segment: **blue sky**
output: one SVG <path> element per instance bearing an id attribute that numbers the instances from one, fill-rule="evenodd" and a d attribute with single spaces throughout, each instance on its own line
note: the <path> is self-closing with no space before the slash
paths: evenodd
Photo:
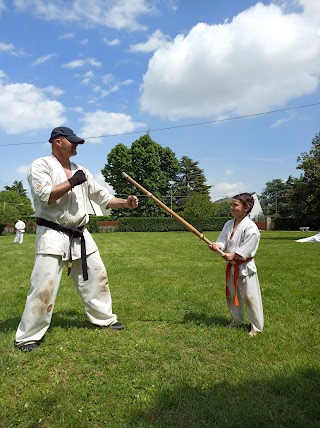
<path id="1" fill-rule="evenodd" d="M 276 178 L 287 179 L 290 175 L 298 177 L 297 158 L 302 152 L 310 150 L 313 137 L 320 132 L 320 105 L 295 109 L 291 107 L 320 103 L 320 0 L 255 1 L 251 0 L 45 0 L 0 0 L 0 189 L 21 179 L 28 190 L 26 174 L 31 161 L 50 153 L 49 135 L 55 126 L 69 126 L 87 142 L 79 148 L 75 161 L 89 169 L 102 184 L 103 180 L 100 172 L 107 161 L 107 155 L 116 144 L 122 143 L 129 146 L 149 129 L 153 141 L 173 150 L 178 158 L 187 156 L 198 162 L 212 188 L 212 200 L 244 191 L 261 193 L 266 182 Z M 254 116 L 249 115 L 284 109 L 276 113 Z"/>

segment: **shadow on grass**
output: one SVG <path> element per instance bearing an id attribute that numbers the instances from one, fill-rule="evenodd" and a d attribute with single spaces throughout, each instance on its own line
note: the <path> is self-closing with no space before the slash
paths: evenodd
<path id="1" fill-rule="evenodd" d="M 203 313 L 191 312 L 187 312 L 184 316 L 182 323 L 193 323 L 199 325 L 204 325 L 208 326 L 215 325 L 226 326 L 230 321 L 230 319 L 225 317 L 215 316 L 208 316 L 207 314 Z"/>
<path id="2" fill-rule="evenodd" d="M 216 427 L 223 428 L 235 427 L 242 428 L 280 427 L 301 428 L 315 428 L 320 426 L 320 371 L 310 369 L 299 373 L 291 377 L 282 377 L 243 382 L 236 385 L 221 381 L 208 389 L 203 389 L 188 385 L 183 385 L 177 389 L 164 391 L 157 397 L 154 405 L 147 410 L 131 413 L 132 426 L 160 428 L 160 427 L 173 428 L 191 427 L 208 428 Z"/>
<path id="3" fill-rule="evenodd" d="M 93 325 L 88 321 L 84 312 L 70 311 L 65 311 L 60 313 L 58 312 L 53 314 L 52 319 L 51 325 L 55 327 L 68 328 L 84 328 L 93 327 Z"/>
<path id="4" fill-rule="evenodd" d="M 282 241 L 294 242 L 294 241 L 305 237 L 305 234 L 304 236 L 300 235 L 293 235 L 289 237 L 280 237 L 282 236 L 276 237 L 271 237 L 265 236 L 263 237 L 263 241 L 267 240 Z"/>
<path id="5" fill-rule="evenodd" d="M 19 324 L 21 317 L 19 316 L 20 317 L 10 318 L 8 319 L 0 322 L 0 332 L 4 333 L 5 332 L 11 331 L 15 331 L 17 328 Z"/>
<path id="6" fill-rule="evenodd" d="M 79 328 L 83 328 L 94 327 L 86 318 L 84 312 L 82 313 L 74 311 L 67 311 L 69 312 L 57 313 L 53 313 L 51 325 L 55 327 L 69 328 L 72 327 Z M 4 321 L 0 322 L 0 332 L 4 333 L 10 331 L 15 331 L 20 323 L 21 316 L 18 317 L 10 318 Z"/>

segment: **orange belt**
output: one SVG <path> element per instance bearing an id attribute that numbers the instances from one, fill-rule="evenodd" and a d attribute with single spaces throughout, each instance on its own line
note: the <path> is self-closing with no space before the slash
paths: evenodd
<path id="1" fill-rule="evenodd" d="M 235 306 L 239 306 L 239 303 L 237 295 L 237 289 L 239 274 L 239 268 L 241 264 L 246 263 L 252 260 L 254 258 L 249 258 L 245 260 L 236 260 L 232 262 L 235 264 L 228 263 L 226 267 L 226 296 L 229 297 L 231 296 L 230 292 L 228 288 L 228 282 L 231 272 L 231 267 L 234 266 L 234 291 L 235 289 L 234 304 Z"/>

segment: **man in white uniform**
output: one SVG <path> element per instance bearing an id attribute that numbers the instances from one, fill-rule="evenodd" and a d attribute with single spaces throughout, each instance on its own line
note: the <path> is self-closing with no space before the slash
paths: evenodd
<path id="1" fill-rule="evenodd" d="M 26 224 L 20 219 L 16 222 L 15 226 L 16 234 L 14 241 L 14 243 L 18 243 L 22 244 L 23 243 L 23 239 L 26 227 Z"/>
<path id="2" fill-rule="evenodd" d="M 86 169 L 70 161 L 70 157 L 77 155 L 77 146 L 85 142 L 68 127 L 53 128 L 49 141 L 52 145 L 52 155 L 34 160 L 28 173 L 28 178 L 34 203 L 37 224 L 35 261 L 30 283 L 30 289 L 23 314 L 16 333 L 15 344 L 21 351 L 28 352 L 37 349 L 51 322 L 53 308 L 61 278 L 63 264 L 68 261 L 68 271 L 82 300 L 87 317 L 92 324 L 117 330 L 123 329 L 124 325 L 117 320 L 117 316 L 112 313 L 112 303 L 107 274 L 96 245 L 89 231 L 84 227 L 89 220 L 88 210 L 89 198 L 102 207 L 115 208 L 136 208 L 138 204 L 137 196 L 130 196 L 126 199 L 116 198 L 95 181 L 91 173 Z"/>
<path id="3" fill-rule="evenodd" d="M 246 305 L 248 318 L 251 324 L 250 336 L 255 336 L 258 332 L 262 332 L 264 324 L 262 301 L 257 271 L 254 259 L 256 253 L 259 245 L 260 233 L 256 225 L 248 216 L 254 204 L 253 197 L 248 193 L 244 193 L 232 197 L 231 213 L 234 219 L 226 222 L 216 242 L 210 243 L 209 248 L 215 252 L 218 248 L 225 252 L 224 258 L 227 262 L 226 275 L 226 297 L 229 310 L 233 319 L 229 326 L 236 327 L 243 324 L 244 303 Z"/>

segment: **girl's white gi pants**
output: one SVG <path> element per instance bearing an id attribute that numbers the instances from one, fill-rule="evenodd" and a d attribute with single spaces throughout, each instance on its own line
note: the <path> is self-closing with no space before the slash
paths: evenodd
<path id="1" fill-rule="evenodd" d="M 60 283 L 64 262 L 61 256 L 40 254 L 35 256 L 35 262 L 30 282 L 30 289 L 22 317 L 16 333 L 16 344 L 27 343 L 38 341 L 43 337 L 50 325 L 55 301 Z M 87 256 L 88 273 L 89 279 L 83 282 L 82 273 L 81 259 L 73 260 L 72 268 L 70 275 L 82 300 L 86 314 L 90 322 L 96 325 L 103 326 L 107 326 L 115 323 L 117 319 L 116 315 L 112 313 L 112 302 L 106 270 L 102 261 L 98 250 Z"/>
<path id="2" fill-rule="evenodd" d="M 227 302 L 230 313 L 233 319 L 234 325 L 239 325 L 243 323 L 244 307 L 244 303 L 246 307 L 248 319 L 251 324 L 251 331 L 257 332 L 262 332 L 264 324 L 264 319 L 262 301 L 261 293 L 257 273 L 255 273 L 245 276 L 239 276 L 237 288 L 237 294 L 239 303 L 239 307 L 234 305 L 234 298 L 235 294 L 233 273 L 230 276 L 227 285 L 231 296 L 227 296 Z"/>

